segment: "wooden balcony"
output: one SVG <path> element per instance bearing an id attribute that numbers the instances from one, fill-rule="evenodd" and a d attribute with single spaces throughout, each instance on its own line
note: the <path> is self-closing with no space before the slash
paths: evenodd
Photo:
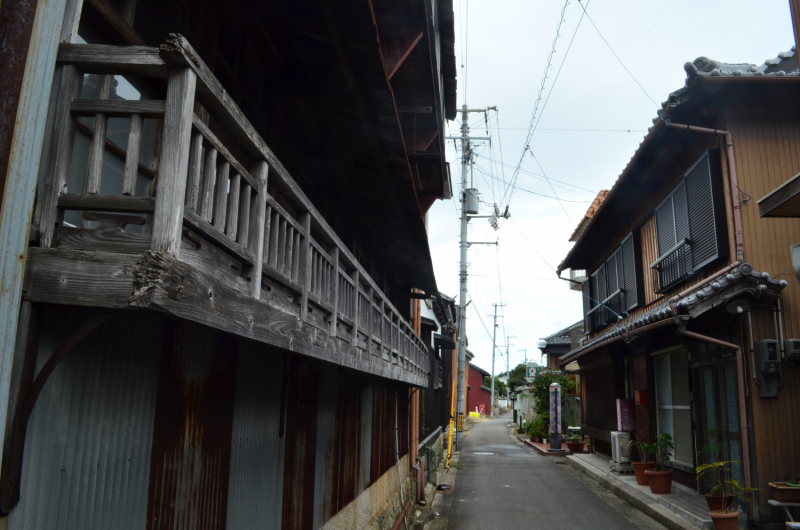
<path id="1" fill-rule="evenodd" d="M 36 302 L 94 306 L 118 309 L 155 310 L 244 337 L 370 373 L 415 384 L 427 384 L 428 348 L 343 244 L 185 39 L 174 35 L 158 48 L 62 44 L 58 53 L 56 78 L 48 119 L 48 136 L 43 150 L 36 209 L 24 285 L 24 298 Z M 146 99 L 145 86 L 161 86 L 165 99 Z M 125 90 L 139 98 L 122 99 Z"/>

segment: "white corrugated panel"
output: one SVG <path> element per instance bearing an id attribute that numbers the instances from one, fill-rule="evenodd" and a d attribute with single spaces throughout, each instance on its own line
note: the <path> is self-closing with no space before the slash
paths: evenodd
<path id="1" fill-rule="evenodd" d="M 280 409 L 284 358 L 282 353 L 251 341 L 241 340 L 239 349 L 231 451 L 227 516 L 227 530 L 252 529 L 279 529 L 281 524 L 283 481 L 284 447 L 285 436 L 279 438 Z"/>
<path id="2" fill-rule="evenodd" d="M 58 365 L 43 388 L 28 425 L 22 472 L 20 502 L 8 517 L 9 530 L 98 529 L 141 529 L 145 526 L 150 458 L 163 325 L 163 317 L 141 313 L 125 312 L 119 314 L 84 338 Z M 42 327 L 43 332 L 37 359 L 37 373 L 62 342 L 97 312 L 87 310 L 54 306 L 47 311 Z"/>

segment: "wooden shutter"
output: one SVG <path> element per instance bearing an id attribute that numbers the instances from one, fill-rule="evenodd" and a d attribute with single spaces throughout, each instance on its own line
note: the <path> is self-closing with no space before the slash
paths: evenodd
<path id="1" fill-rule="evenodd" d="M 598 289 L 596 298 L 599 304 L 603 303 L 608 295 L 606 267 L 605 263 L 600 266 L 596 272 Z M 596 321 L 599 327 L 608 321 L 608 310 L 604 307 L 602 307 L 596 311 L 597 317 Z"/>
<path id="2" fill-rule="evenodd" d="M 599 303 L 599 269 L 591 275 L 589 280 L 590 284 L 591 308 L 596 307 Z M 597 328 L 599 324 L 599 314 L 601 310 L 599 309 L 594 311 L 590 317 L 588 330 L 593 330 Z"/>
<path id="3" fill-rule="evenodd" d="M 621 270 L 621 249 L 618 249 L 606 262 L 607 288 L 608 292 L 607 296 L 610 296 L 618 290 L 621 286 L 620 278 L 622 277 Z M 607 315 L 606 322 L 615 322 L 617 317 L 613 312 L 618 313 L 622 311 L 619 295 L 606 304 L 614 312 L 607 311 Z"/>
<path id="4" fill-rule="evenodd" d="M 584 330 L 588 333 L 592 328 L 590 315 L 586 315 L 592 307 L 591 296 L 591 292 L 590 288 L 591 284 L 590 279 L 587 278 L 582 284 L 581 290 L 582 290 L 583 303 L 584 323 Z"/>
<path id="5" fill-rule="evenodd" d="M 639 234 L 633 231 L 622 243 L 621 247 L 620 258 L 622 265 L 622 280 L 621 285 L 624 290 L 624 310 L 629 311 L 635 308 L 639 305 L 640 295 L 640 275 L 637 266 L 636 238 Z"/>
<path id="6" fill-rule="evenodd" d="M 725 235 L 724 209 L 721 211 L 722 202 L 720 197 L 716 196 L 712 169 L 713 157 L 707 151 L 686 173 L 685 182 L 688 198 L 688 219 L 691 233 L 693 270 L 697 270 L 727 253 L 720 248 Z"/>
<path id="7" fill-rule="evenodd" d="M 675 246 L 676 239 L 675 228 L 673 204 L 673 197 L 671 193 L 655 210 L 657 238 L 658 245 L 659 257 L 663 256 Z"/>

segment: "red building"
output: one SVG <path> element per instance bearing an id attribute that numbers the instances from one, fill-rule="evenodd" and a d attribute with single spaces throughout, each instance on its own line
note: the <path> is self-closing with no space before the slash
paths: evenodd
<path id="1" fill-rule="evenodd" d="M 466 408 L 467 412 L 483 412 L 486 414 L 490 414 L 491 394 L 491 389 L 484 385 L 484 378 L 491 375 L 490 373 L 477 366 L 469 362 L 468 377 L 467 407 Z"/>

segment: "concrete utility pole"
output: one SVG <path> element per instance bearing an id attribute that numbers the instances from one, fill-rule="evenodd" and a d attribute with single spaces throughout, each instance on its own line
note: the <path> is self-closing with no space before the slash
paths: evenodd
<path id="1" fill-rule="evenodd" d="M 460 281 L 459 307 L 460 311 L 459 322 L 457 400 L 456 447 L 460 450 L 460 441 L 457 433 L 463 431 L 463 420 L 465 413 L 465 398 L 466 384 L 465 380 L 466 360 L 465 354 L 466 326 L 467 262 L 467 249 L 472 244 L 497 244 L 495 243 L 470 243 L 467 239 L 467 228 L 471 213 L 477 215 L 478 211 L 470 211 L 467 204 L 468 192 L 467 181 L 468 167 L 472 162 L 473 155 L 470 141 L 474 139 L 488 140 L 490 138 L 473 138 L 469 137 L 468 116 L 470 112 L 486 113 L 488 109 L 468 109 L 466 103 L 462 106 L 462 121 L 460 138 L 462 150 L 461 195 L 460 269 L 459 273 Z"/>
<path id="2" fill-rule="evenodd" d="M 507 375 L 506 388 L 507 386 L 507 397 L 509 401 L 512 405 L 512 422 L 516 424 L 516 402 L 511 402 L 510 397 L 511 397 L 510 378 L 510 357 L 509 353 L 510 343 L 510 339 L 517 337 L 515 336 L 506 336 L 506 353 Z"/>
<path id="3" fill-rule="evenodd" d="M 496 334 L 498 326 L 497 321 L 497 308 L 506 306 L 503 304 L 498 304 L 493 304 L 494 308 L 494 320 L 493 337 L 492 360 L 491 383 L 491 394 L 490 417 L 494 417 L 494 399 L 495 377 L 495 363 L 496 341 Z"/>

